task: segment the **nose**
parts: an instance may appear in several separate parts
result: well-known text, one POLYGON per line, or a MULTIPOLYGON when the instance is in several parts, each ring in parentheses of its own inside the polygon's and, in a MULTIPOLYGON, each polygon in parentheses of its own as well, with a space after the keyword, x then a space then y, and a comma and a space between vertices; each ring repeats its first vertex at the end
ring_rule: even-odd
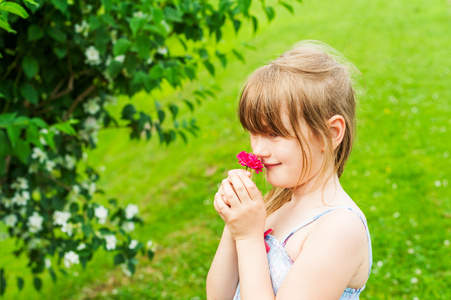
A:
POLYGON ((270 156, 271 154, 268 143, 266 138, 259 136, 251 136, 251 147, 254 155, 255 155, 260 158, 266 158, 270 156))

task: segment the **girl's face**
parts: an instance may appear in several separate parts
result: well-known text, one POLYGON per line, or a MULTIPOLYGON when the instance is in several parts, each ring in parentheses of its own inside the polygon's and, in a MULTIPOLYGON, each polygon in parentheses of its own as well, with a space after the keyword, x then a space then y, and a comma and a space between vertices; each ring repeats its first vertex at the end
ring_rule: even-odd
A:
MULTIPOLYGON (((258 156, 262 161, 266 169, 267 180, 271 185, 281 188, 293 188, 301 185, 307 182, 319 172, 325 156, 324 148, 320 140, 309 133, 309 129, 305 123, 301 122, 301 130, 305 139, 304 149, 308 166, 304 165, 303 153, 299 141, 295 138, 287 138, 270 135, 255 135, 251 134, 251 146, 254 154, 258 156), (304 168, 309 168, 308 172, 299 180, 301 175, 305 172, 304 168)), ((290 128, 288 115, 284 113, 282 119, 286 128, 290 128)))

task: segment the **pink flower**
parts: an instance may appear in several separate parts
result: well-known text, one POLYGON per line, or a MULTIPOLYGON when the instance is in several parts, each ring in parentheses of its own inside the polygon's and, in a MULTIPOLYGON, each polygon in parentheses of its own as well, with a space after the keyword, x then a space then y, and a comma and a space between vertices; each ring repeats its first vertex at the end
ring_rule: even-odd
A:
POLYGON ((244 151, 242 151, 237 155, 240 165, 248 167, 254 170, 258 173, 262 171, 263 165, 256 155, 251 154, 244 151))

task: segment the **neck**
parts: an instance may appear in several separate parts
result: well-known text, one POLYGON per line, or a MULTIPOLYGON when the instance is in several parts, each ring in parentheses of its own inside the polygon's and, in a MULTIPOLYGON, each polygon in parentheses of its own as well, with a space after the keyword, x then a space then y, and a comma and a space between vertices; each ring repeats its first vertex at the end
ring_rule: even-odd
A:
POLYGON ((330 177, 323 180, 318 180, 317 177, 320 174, 317 174, 306 183, 297 187, 293 189, 292 194, 292 199, 291 201, 301 205, 316 206, 330 205, 333 201, 336 195, 343 190, 339 181, 337 174, 335 174, 330 177))

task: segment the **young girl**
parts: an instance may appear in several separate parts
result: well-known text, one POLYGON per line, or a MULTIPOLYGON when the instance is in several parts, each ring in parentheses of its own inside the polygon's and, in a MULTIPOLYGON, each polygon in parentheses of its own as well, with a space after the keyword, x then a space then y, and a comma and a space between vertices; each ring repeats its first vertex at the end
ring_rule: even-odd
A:
POLYGON ((267 180, 274 188, 264 197, 250 178, 250 172, 241 169, 230 171, 215 196, 214 207, 225 223, 223 234, 207 278, 207 299, 356 299, 364 288, 370 273, 372 259, 370 238, 365 217, 362 212, 341 186, 339 180, 351 150, 355 129, 355 94, 350 77, 351 65, 329 46, 318 42, 302 42, 267 65, 256 70, 249 78, 242 92, 239 103, 239 116, 242 126, 249 132, 253 154, 257 155, 264 164, 267 180))

